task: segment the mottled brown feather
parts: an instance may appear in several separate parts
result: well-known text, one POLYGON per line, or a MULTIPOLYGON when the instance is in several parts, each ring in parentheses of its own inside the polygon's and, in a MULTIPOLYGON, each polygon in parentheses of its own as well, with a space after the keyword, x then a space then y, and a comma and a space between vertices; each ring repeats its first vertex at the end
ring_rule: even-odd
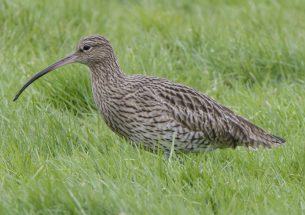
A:
POLYGON ((264 147, 270 147, 284 143, 283 139, 269 134, 246 119, 233 113, 231 110, 219 104, 209 97, 196 91, 189 87, 163 79, 139 75, 128 76, 121 72, 112 48, 109 42, 103 37, 98 36, 96 37, 89 37, 81 41, 79 47, 91 41, 95 41, 95 44, 103 44, 99 47, 102 57, 98 60, 84 62, 90 67, 92 74, 92 84, 94 97, 96 104, 107 124, 112 130, 129 140, 144 145, 149 148, 155 148, 158 144, 166 150, 170 150, 173 139, 175 143, 175 149, 182 151, 201 151, 229 147, 244 146, 256 148, 261 146, 264 147))

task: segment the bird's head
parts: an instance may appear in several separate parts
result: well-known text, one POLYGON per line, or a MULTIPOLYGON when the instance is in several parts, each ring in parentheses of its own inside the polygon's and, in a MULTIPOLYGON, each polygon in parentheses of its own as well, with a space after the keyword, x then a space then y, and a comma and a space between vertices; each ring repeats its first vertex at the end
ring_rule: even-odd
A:
POLYGON ((96 35, 97 36, 90 36, 82 38, 78 44, 75 52, 68 56, 49 66, 32 77, 19 91, 14 98, 14 101, 16 101, 22 92, 32 83, 39 78, 48 73, 56 69, 65 65, 78 62, 86 65, 90 67, 100 63, 104 63, 115 60, 114 52, 109 41, 105 37, 96 35))
POLYGON ((88 65, 88 66, 96 64, 105 62, 114 59, 114 53, 109 41, 104 37, 100 36, 89 36, 81 39, 78 45, 77 45, 75 53, 71 55, 75 55, 75 62, 77 62, 88 65))

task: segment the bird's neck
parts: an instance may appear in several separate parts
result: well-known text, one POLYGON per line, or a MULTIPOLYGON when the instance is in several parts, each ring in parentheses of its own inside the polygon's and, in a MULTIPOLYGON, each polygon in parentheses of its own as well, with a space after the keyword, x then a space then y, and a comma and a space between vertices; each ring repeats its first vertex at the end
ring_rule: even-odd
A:
POLYGON ((93 85, 94 84, 102 85, 99 87, 105 86, 109 86, 117 84, 115 83, 120 83, 125 76, 121 71, 120 67, 115 59, 111 60, 108 60, 90 65, 89 65, 91 72, 93 85), (99 82, 97 83, 94 82, 99 82))
POLYGON ((91 77, 93 94, 94 100, 98 108, 106 122, 112 129, 113 127, 111 124, 110 119, 112 115, 112 112, 117 111, 112 107, 117 107, 113 105, 114 98, 119 98, 122 94, 121 86, 124 85, 125 77, 126 77, 121 71, 116 61, 110 62, 104 62, 100 64, 97 64, 89 66, 91 71, 91 77))
POLYGON ((117 96, 117 94, 121 91, 119 90, 121 87, 123 83, 124 85, 125 77, 126 77, 121 71, 117 62, 115 61, 103 61, 105 62, 89 66, 91 70, 91 75, 92 87, 94 98, 95 101, 99 109, 104 113, 108 106, 111 102, 113 97, 117 96))

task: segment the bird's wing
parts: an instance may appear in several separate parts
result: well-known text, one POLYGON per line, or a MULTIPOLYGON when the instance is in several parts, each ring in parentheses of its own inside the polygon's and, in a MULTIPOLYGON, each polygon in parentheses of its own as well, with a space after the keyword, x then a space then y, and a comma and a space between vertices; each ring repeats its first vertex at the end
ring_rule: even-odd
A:
POLYGON ((153 77, 141 76, 130 76, 129 86, 134 89, 138 89, 136 94, 139 100, 142 100, 137 104, 142 105, 141 110, 142 111, 147 108, 146 112, 151 114, 162 112, 163 116, 171 119, 182 127, 186 128, 190 131, 203 133, 205 137, 218 144, 229 147, 234 147, 238 145, 244 145, 250 147, 256 148, 260 146, 269 147, 281 144, 285 142, 285 140, 279 137, 269 134, 262 129, 253 124, 246 119, 234 113, 229 109, 217 103, 217 102, 205 95, 200 93, 189 87, 162 79, 153 77), (158 109, 158 111, 151 113, 152 106, 154 110, 158 109))
POLYGON ((229 109, 217 103, 217 102, 205 95, 197 92, 191 88, 180 84, 174 83, 165 80, 161 80, 156 84, 149 85, 153 88, 154 93, 162 102, 170 112, 171 116, 176 122, 194 132, 198 131, 202 132, 210 139, 221 144, 224 144, 229 147, 235 147, 240 144, 253 147, 257 147, 261 146, 270 147, 284 142, 284 140, 275 136, 267 134, 264 130, 251 123, 247 119, 235 114, 229 109))

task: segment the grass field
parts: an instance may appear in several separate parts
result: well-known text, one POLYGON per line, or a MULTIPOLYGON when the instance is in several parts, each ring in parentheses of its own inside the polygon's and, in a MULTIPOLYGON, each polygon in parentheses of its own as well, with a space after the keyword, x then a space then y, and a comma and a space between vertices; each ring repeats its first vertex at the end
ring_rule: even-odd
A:
POLYGON ((11 1, 0 0, 0 92, 1 96, 0 131, 0 214, 202 214, 305 214, 305 21, 305 5, 303 0, 277 1, 258 0, 254 1, 235 0, 179 1, 90 1, 54 0, 50 1, 26 0, 11 1), (73 51, 80 37, 93 34, 103 34, 111 41, 123 70, 129 74, 139 73, 167 78, 190 86, 207 94, 262 127, 286 139, 287 145, 271 150, 250 151, 244 148, 221 150, 199 154, 177 154, 184 164, 175 159, 165 163, 162 154, 154 154, 132 146, 109 130, 100 117, 93 102, 88 69, 82 65, 69 65, 43 78, 31 86, 17 102, 12 102, 13 95, 34 73, 73 51))

